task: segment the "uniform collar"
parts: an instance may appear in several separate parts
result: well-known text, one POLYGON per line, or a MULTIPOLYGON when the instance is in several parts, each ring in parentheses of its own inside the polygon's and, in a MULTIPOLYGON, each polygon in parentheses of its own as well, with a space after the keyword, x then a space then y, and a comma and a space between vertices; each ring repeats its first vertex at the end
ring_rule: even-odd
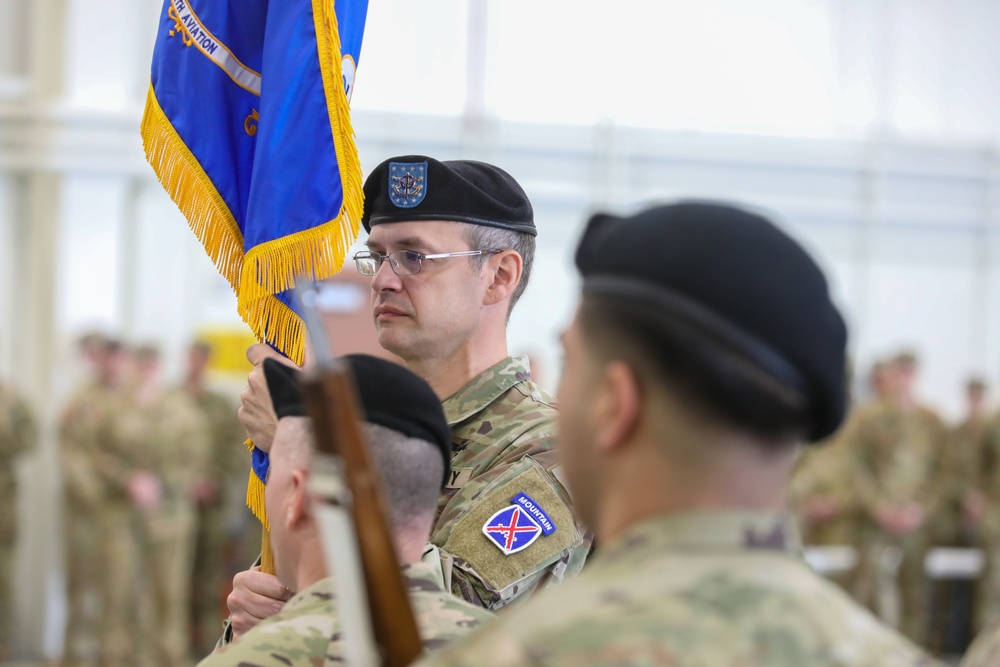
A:
MULTIPOLYGON (((434 545, 428 544, 425 548, 423 560, 404 565, 401 570, 405 586, 409 592, 431 591, 436 592, 444 591, 444 583, 443 574, 440 564, 440 553, 434 545)), ((317 604, 323 604, 335 598, 335 577, 326 577, 312 584, 294 595, 285 605, 284 609, 296 609, 317 604)))
POLYGON ((445 590, 443 571, 441 565, 441 557, 440 550, 435 545, 428 543, 425 547, 421 560, 403 565, 402 570, 403 579, 408 591, 412 593, 417 592, 441 592, 445 590))
POLYGON ((796 524, 790 515, 783 512, 719 511, 715 512, 695 512, 661 517, 647 520, 633 526, 617 539, 603 549, 603 560, 613 561, 623 558, 631 559, 638 554, 654 554, 666 551, 772 551, 801 556, 802 548, 796 524))
POLYGON ((453 426, 478 413, 509 390, 517 385, 530 380, 530 369, 527 356, 515 356, 506 358, 478 375, 455 394, 442 403, 449 426, 453 426))

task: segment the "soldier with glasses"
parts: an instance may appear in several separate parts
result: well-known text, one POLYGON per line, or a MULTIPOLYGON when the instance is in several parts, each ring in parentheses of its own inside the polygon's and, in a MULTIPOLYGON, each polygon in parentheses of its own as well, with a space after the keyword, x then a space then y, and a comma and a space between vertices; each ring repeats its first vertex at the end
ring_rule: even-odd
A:
MULTIPOLYGON (((532 208, 524 191, 510 175, 495 166, 471 160, 445 161, 413 155, 388 159, 374 169, 366 181, 363 225, 368 232, 367 249, 354 257, 359 272, 372 277, 371 307, 380 345, 402 359, 406 367, 428 382, 442 401, 453 439, 451 472, 441 496, 430 542, 440 548, 442 569, 452 592, 472 603, 494 611, 581 570, 591 539, 575 518, 553 452, 557 415, 553 398, 532 381, 526 357, 509 356, 505 331, 511 310, 526 287, 533 259, 536 233, 532 208)), ((237 575, 229 601, 234 631, 238 635, 278 608, 287 595, 270 576, 251 571, 237 575)), ((256 445, 267 447, 274 430, 274 415, 268 413, 266 389, 260 369, 252 371, 239 415, 256 445)), ((265 346, 254 346, 247 355, 255 365, 273 354, 265 346)))

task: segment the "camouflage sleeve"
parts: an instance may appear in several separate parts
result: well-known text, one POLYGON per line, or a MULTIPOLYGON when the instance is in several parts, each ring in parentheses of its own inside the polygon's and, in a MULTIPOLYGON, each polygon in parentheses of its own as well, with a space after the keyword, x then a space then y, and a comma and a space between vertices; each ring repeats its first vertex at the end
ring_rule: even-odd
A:
POLYGON ((996 504, 1000 504, 1000 414, 991 420, 987 426, 981 445, 981 454, 977 462, 976 473, 977 480, 975 486, 996 504))
POLYGON ((870 420, 860 417, 846 436, 845 445, 849 448, 851 455, 849 469, 850 473, 853 478, 860 510, 872 515, 876 508, 882 501, 875 473, 873 458, 876 452, 870 420))
POLYGON ((529 439, 513 449, 502 461, 458 490, 448 501, 439 517, 431 540, 451 562, 451 589, 455 594, 469 602, 492 610, 498 609, 519 597, 531 594, 576 573, 583 567, 591 542, 590 534, 575 520, 568 494, 557 477, 559 471, 550 447, 540 448, 529 439), (516 517, 519 522, 516 527, 520 532, 509 532, 516 517), (520 506, 517 517, 508 509, 520 506), (524 513, 533 513, 535 519, 524 519, 524 513))
POLYGON ((124 469, 107 473, 107 466, 115 467, 114 459, 106 451, 111 438, 110 421, 102 405, 91 397, 79 394, 67 407, 60 422, 59 441, 61 468, 66 501, 78 509, 94 506, 106 497, 109 488, 120 488, 124 469))
POLYGON ((342 660, 336 653, 337 642, 331 642, 330 631, 333 624, 332 619, 309 615, 271 623, 259 626, 236 641, 217 649, 199 663, 198 667, 285 667, 296 664, 322 664, 323 657, 335 664, 342 660))
POLYGON ((811 499, 822 493, 825 486, 824 476, 826 473, 824 464, 825 454, 823 450, 809 448, 803 451, 800 457, 789 483, 788 491, 789 503, 794 509, 799 510, 811 499))
POLYGON ((928 454, 931 459, 927 469, 933 473, 927 476, 925 488, 921 496, 925 499, 921 502, 929 512, 935 512, 947 502, 952 492, 954 479, 952 468, 954 463, 949 455, 953 443, 949 430, 943 420, 936 414, 928 411, 925 416, 927 435, 931 442, 928 454))
POLYGON ((171 466, 174 477, 171 482, 179 492, 189 494, 195 481, 210 464, 211 434, 208 420, 198 411, 193 407, 186 411, 186 417, 176 433, 177 455, 175 465, 171 466))

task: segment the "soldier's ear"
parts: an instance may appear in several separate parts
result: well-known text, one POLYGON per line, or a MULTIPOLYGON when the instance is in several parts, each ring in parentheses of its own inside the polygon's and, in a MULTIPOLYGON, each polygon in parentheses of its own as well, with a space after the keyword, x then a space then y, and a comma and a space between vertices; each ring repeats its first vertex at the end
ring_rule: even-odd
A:
POLYGON ((511 250, 505 250, 489 258, 483 269, 488 270, 492 267, 492 277, 484 301, 484 305, 494 305, 513 295, 522 277, 523 269, 523 261, 518 252, 511 250))
POLYGON ((307 471, 300 469, 292 470, 288 502, 285 507, 285 521, 288 528, 295 529, 300 528, 310 516, 310 498, 307 487, 308 477, 307 471))
POLYGON ((638 379, 633 369, 623 361, 610 361, 604 368, 601 376, 595 409, 597 413, 594 422, 597 426, 595 442, 601 451, 610 452, 619 448, 629 441, 637 428, 641 404, 641 391, 638 379))

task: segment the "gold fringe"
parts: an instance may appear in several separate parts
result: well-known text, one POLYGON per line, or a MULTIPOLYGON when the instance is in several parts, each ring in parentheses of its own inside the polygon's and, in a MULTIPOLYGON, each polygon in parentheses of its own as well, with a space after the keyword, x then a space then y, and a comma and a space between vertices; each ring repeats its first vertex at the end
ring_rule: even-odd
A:
POLYGON ((349 106, 343 86, 339 35, 333 3, 328 0, 312 0, 319 61, 343 193, 342 205, 337 217, 319 226, 261 244, 246 252, 242 269, 238 302, 238 312, 261 339, 271 343, 300 366, 304 360, 305 328, 299 316, 273 294, 292 288, 297 276, 305 275, 319 281, 341 271, 349 249, 358 235, 363 208, 362 173, 349 114, 349 106))
MULTIPOLYGON (((185 216, 191 228, 222 275, 228 279, 238 298, 237 309, 259 340, 267 341, 300 366, 304 362, 305 330, 301 318, 273 294, 293 287, 296 275, 306 275, 321 281, 342 269, 349 248, 358 236, 363 208, 362 173, 349 114, 349 105, 343 86, 339 33, 332 0, 312 0, 319 62, 343 193, 342 205, 337 217, 317 227, 262 244, 244 253, 244 239, 235 218, 209 177, 180 137, 160 106, 150 84, 141 126, 141 134, 146 157, 162 185, 185 216)), ((247 504, 264 526, 263 543, 269 547, 269 528, 264 501, 264 483, 251 471, 247 492, 247 504)))
POLYGON ((159 105, 152 85, 149 86, 141 128, 141 134, 146 157, 167 193, 178 206, 220 273, 228 279, 234 291, 239 293, 240 278, 244 261, 243 236, 233 215, 209 177, 181 138, 159 105))
POLYGON ((248 482, 246 503, 253 513, 260 521, 265 530, 269 529, 269 523, 266 513, 264 497, 265 483, 259 479, 255 473, 251 470, 248 482))
MULTIPOLYGON (((246 505, 261 523, 266 532, 269 528, 264 497, 265 484, 257 476, 255 472, 251 469, 247 486, 246 505)), ((255 448, 252 439, 247 438, 244 443, 250 452, 255 448)))

